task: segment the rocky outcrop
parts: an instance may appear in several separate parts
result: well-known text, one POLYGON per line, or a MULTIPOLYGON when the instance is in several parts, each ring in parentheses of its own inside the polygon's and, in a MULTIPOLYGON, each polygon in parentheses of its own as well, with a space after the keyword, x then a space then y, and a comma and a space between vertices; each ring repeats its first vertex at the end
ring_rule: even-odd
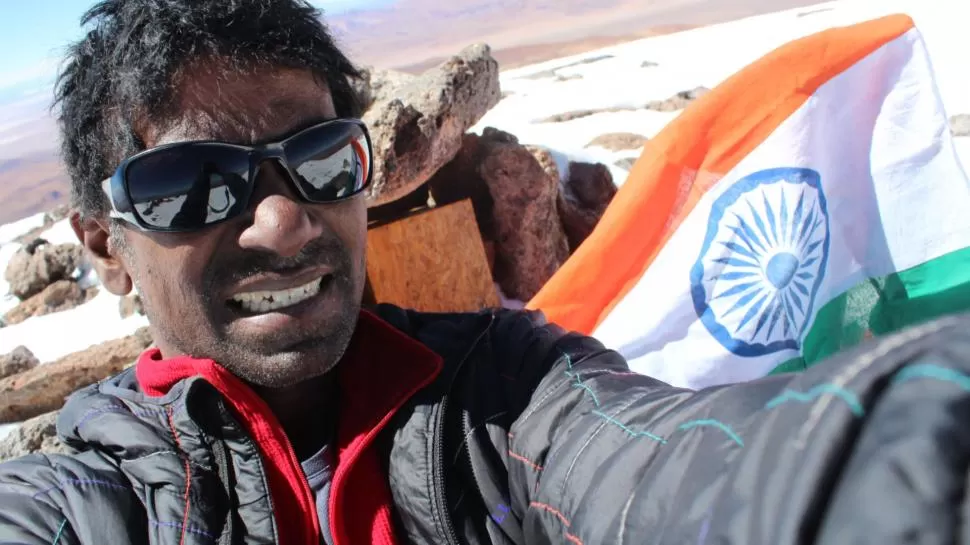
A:
POLYGON ((645 107, 646 109, 663 112, 671 112, 680 110, 685 108, 693 101, 710 91, 707 87, 698 87, 693 89, 680 92, 665 100, 649 102, 645 107))
POLYGON ((152 342, 147 328, 142 328, 132 335, 100 344, 7 378, 0 380, 0 423, 19 422, 62 407, 66 397, 76 390, 118 373, 135 360, 152 342))
POLYGON ((493 277, 507 297, 519 300, 529 300, 569 256, 568 246, 557 210, 557 198, 559 191, 559 176, 555 161, 546 149, 523 147, 513 135, 487 127, 480 136, 472 134, 466 135, 461 149, 454 160, 439 171, 429 183, 431 194, 439 205, 467 198, 472 200, 487 255, 492 263, 493 277))
POLYGON ((558 181, 561 177, 557 163, 550 150, 540 146, 531 146, 527 145, 525 147, 533 156, 549 177, 558 181))
POLYGON ((600 147, 612 151, 636 150, 642 148, 649 139, 641 134, 620 132, 622 133, 608 133, 598 136, 589 142, 585 147, 600 147))
POLYGON ((624 158, 619 160, 614 163, 614 165, 620 168, 628 171, 632 169, 638 158, 631 157, 629 158, 624 158))
POLYGON ((571 121, 599 114, 606 113, 633 112, 638 108, 622 107, 606 107, 604 108, 575 110, 552 115, 532 122, 535 123, 559 123, 571 121))
POLYGON ((0 442, 0 462, 37 452, 50 454, 65 453, 70 451, 57 439, 56 428, 57 412, 50 412, 31 419, 23 423, 0 442))
POLYGON ((137 292, 133 292, 119 300, 119 313, 121 318, 127 318, 134 315, 144 315, 144 310, 141 298, 137 292))
POLYGON ((617 191, 610 172, 606 165, 577 162, 572 162, 569 166, 568 178, 563 182, 557 204, 563 227, 569 243, 570 251, 574 251, 589 235, 599 221, 617 191))
POLYGON ((492 56, 488 46, 481 44, 467 48, 441 65, 401 84, 372 92, 371 99, 384 99, 374 102, 363 116, 372 136, 374 161, 373 181, 368 191, 369 206, 377 206, 394 201, 412 192, 430 179, 432 175, 455 157, 462 145, 462 135, 500 100, 498 64, 492 56))
POLYGON ((367 111, 375 103, 385 102, 393 98, 395 89, 401 87, 414 79, 414 75, 398 71, 371 67, 365 67, 361 69, 361 78, 349 80, 357 96, 362 111, 367 111))
POLYGON ((5 278, 10 285, 10 293, 23 300, 42 292, 46 287, 60 280, 69 279, 81 262, 83 254, 82 247, 77 244, 49 244, 42 239, 37 239, 18 250, 11 259, 5 272, 5 278))
POLYGON ((11 352, 0 357, 0 379, 21 373, 30 370, 38 365, 39 361, 30 350, 23 346, 19 346, 11 352))
POLYGON ((78 284, 72 280, 59 280, 46 287, 39 293, 30 297, 8 312, 4 317, 4 324, 11 325, 21 323, 29 318, 72 309, 88 301, 98 294, 98 290, 95 286, 83 291, 78 284))
POLYGON ((560 180, 549 175, 542 167, 530 151, 520 144, 513 135, 495 129, 485 128, 480 141, 478 173, 489 189, 494 205, 493 213, 496 235, 496 278, 507 297, 524 301, 532 298, 568 257, 568 247, 556 206, 560 180))

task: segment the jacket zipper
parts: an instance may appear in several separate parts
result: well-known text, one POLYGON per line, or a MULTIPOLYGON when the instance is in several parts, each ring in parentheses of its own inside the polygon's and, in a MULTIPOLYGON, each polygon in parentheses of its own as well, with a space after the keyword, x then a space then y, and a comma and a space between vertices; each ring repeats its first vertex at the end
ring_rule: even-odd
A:
POLYGON ((490 329, 495 317, 492 313, 489 323, 480 333, 472 345, 464 355, 455 370, 452 382, 449 386, 448 391, 443 395, 439 409, 436 435, 433 439, 435 451, 435 470, 433 486, 436 496, 439 518, 442 522, 447 532, 447 545, 460 545, 460 541, 448 510, 445 483, 444 469, 445 465, 444 454, 444 430, 450 392, 456 378, 462 366, 490 329))
MULTIPOLYGON (((234 537, 232 499, 233 489, 232 491, 229 461, 225 444, 221 438, 216 438, 212 443, 212 449, 218 471, 218 476, 224 487, 227 495, 227 499, 230 503, 227 514, 224 530, 219 540, 219 545, 232 545, 234 537)), ((224 419, 228 416, 228 412, 222 401, 217 400, 220 414, 224 419)))

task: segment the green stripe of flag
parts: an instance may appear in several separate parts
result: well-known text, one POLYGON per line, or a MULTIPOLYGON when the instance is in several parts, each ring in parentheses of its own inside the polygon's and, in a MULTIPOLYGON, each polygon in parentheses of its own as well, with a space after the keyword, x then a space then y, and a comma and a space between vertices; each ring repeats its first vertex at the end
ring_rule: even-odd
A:
POLYGON ((970 310, 970 248, 963 248, 903 271, 880 277, 866 280, 825 304, 818 313, 803 344, 802 356, 787 361, 776 367, 770 374, 800 371, 843 349, 857 344, 870 335, 879 336, 947 314, 970 310))

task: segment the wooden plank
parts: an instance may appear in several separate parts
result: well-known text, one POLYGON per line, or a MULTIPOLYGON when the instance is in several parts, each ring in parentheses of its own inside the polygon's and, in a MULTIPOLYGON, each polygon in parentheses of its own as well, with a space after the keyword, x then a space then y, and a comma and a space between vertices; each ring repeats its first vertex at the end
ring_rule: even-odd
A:
POLYGON ((465 200, 439 207, 372 228, 368 232, 368 250, 367 263, 368 281, 375 300, 425 312, 461 312, 499 306, 500 302, 493 280, 470 200, 465 200))

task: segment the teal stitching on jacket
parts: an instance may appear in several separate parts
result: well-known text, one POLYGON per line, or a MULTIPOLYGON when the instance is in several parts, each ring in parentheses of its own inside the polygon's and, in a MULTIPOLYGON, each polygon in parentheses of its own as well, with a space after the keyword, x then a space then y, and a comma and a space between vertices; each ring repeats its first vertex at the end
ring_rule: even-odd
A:
POLYGON ((65 530, 67 522, 69 521, 65 518, 60 525, 52 541, 52 545, 57 545, 65 530))
POLYGON ((592 398, 595 407, 599 408, 600 404, 599 403, 598 398, 592 388, 582 383, 578 374, 579 373, 572 373, 569 371, 564 371, 565 375, 569 377, 574 379, 572 386, 575 388, 579 388, 584 390, 589 393, 592 398))
POLYGON ((816 386, 805 392, 798 392, 793 390, 787 389, 781 394, 767 402, 765 409, 772 409, 787 402, 793 401, 801 403, 807 403, 825 394, 830 394, 841 399, 847 404, 854 415, 861 418, 864 414, 864 410, 860 401, 855 393, 844 388, 831 384, 827 383, 816 386))
MULTIPOLYGON (((716 427, 722 431, 739 446, 743 447, 744 443, 740 436, 726 424, 715 419, 703 419, 699 420, 693 420, 680 425, 677 430, 685 431, 697 427, 716 427)), ((605 420, 609 423, 618 427, 632 437, 646 437, 663 444, 667 444, 667 439, 646 431, 635 431, 616 419, 598 410, 594 410, 592 414, 605 420)), ((585 390, 590 396, 596 409, 600 408, 600 403, 593 389, 581 381, 579 374, 572 371, 573 367, 570 355, 563 353, 568 370, 563 373, 573 380, 572 387, 585 390)))
POLYGON ((700 419, 698 420, 692 420, 679 425, 678 430, 688 430, 695 427, 714 427, 721 430, 738 445, 744 447, 743 439, 727 425, 715 419, 700 419))
POLYGON ((602 418, 608 422, 618 427, 631 436, 636 437, 640 436, 649 438, 662 444, 666 444, 667 440, 663 438, 646 431, 634 431, 614 418, 597 410, 592 412, 593 414, 602 418))
POLYGON ((893 382, 896 383, 923 378, 933 379, 951 383, 966 391, 970 391, 970 376, 964 373, 937 365, 933 364, 916 364, 905 368, 898 372, 895 377, 893 382))

